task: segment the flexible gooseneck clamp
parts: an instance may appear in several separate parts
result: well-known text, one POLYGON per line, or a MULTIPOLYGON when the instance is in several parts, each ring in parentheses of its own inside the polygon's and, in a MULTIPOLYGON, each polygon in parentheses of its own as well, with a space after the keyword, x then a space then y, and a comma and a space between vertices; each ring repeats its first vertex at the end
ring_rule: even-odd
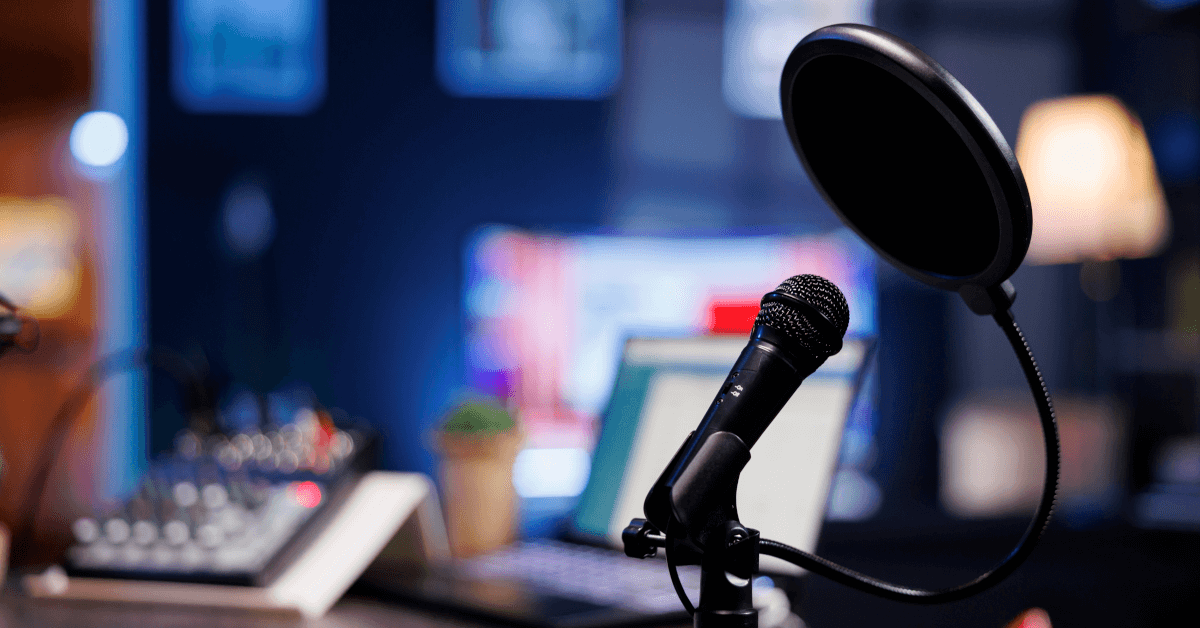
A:
POLYGON ((642 519, 634 519, 621 535, 626 555, 637 558, 655 557, 659 548, 666 550, 668 569, 680 601, 693 617, 695 627, 721 627, 756 628, 758 618, 751 601, 752 584, 761 554, 771 555, 850 587, 888 599, 915 603, 934 604, 955 601, 983 592, 1008 576, 1029 556, 1050 519, 1056 496, 1059 471, 1059 441, 1052 401, 1032 353, 1010 309, 1015 292, 1007 280, 993 289, 962 295, 970 308, 979 315, 990 314, 1006 335, 1017 356, 1036 403, 1041 423, 1046 453, 1046 471, 1043 494, 1034 517, 1016 548, 992 570, 965 584, 941 590, 927 590, 889 583, 860 573, 823 558, 776 541, 761 538, 759 532, 741 525, 736 508, 736 490, 740 472, 750 458, 749 449, 730 433, 720 432, 710 436, 706 442, 711 442, 690 466, 688 482, 677 484, 670 496, 673 512, 683 514, 679 517, 672 515, 665 531, 642 519), (700 604, 692 606, 678 577, 677 566, 692 564, 701 566, 700 604))

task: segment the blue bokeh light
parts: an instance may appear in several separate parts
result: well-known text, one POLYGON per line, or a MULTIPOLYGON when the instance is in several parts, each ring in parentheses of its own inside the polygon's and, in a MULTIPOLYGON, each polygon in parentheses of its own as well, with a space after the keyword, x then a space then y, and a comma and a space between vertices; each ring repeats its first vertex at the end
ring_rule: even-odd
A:
POLYGON ((326 80, 325 12, 323 0, 176 0, 173 15, 171 79, 175 97, 184 110, 199 113, 305 114, 314 110, 324 99, 326 80))
POLYGON ((437 62, 439 79, 446 90, 458 96, 489 96, 594 99, 606 97, 618 83, 621 67, 621 2, 614 0, 439 0, 437 28, 438 43, 437 62))
POLYGON ((81 116, 74 124, 69 139, 71 154, 82 164, 92 167, 105 167, 113 165, 125 154, 129 141, 128 129, 123 119, 114 113, 105 111, 92 111, 81 116))
POLYGON ((263 253, 273 240, 275 231, 275 219, 269 197, 261 186, 251 183, 243 183, 232 188, 227 197, 223 209, 223 235, 229 251, 236 259, 248 259, 257 257, 263 253))

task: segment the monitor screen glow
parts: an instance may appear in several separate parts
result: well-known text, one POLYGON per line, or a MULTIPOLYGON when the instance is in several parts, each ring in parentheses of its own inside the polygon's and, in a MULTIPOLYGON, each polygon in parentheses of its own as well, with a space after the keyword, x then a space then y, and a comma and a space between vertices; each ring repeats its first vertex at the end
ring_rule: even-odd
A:
POLYGON ((873 254, 847 230, 806 236, 661 237, 584 234, 548 234, 495 226, 479 230, 468 244, 464 298, 467 378, 472 391, 507 400, 516 410, 534 446, 589 446, 595 420, 609 397, 625 340, 634 336, 682 337, 726 333, 747 337, 761 297, 791 275, 814 272, 831 280, 844 291, 852 312, 847 337, 872 337, 876 332, 873 254))

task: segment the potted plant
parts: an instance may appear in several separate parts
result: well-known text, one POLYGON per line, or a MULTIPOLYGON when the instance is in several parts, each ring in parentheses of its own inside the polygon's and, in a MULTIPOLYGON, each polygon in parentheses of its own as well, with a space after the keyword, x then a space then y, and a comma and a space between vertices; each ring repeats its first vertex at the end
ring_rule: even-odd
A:
POLYGON ((442 456, 440 471, 451 551, 455 556, 464 557, 489 552, 513 541, 516 533, 517 505, 512 479, 513 465, 522 440, 516 421, 511 412, 494 400, 473 399, 455 407, 444 420, 437 435, 439 449, 442 456))

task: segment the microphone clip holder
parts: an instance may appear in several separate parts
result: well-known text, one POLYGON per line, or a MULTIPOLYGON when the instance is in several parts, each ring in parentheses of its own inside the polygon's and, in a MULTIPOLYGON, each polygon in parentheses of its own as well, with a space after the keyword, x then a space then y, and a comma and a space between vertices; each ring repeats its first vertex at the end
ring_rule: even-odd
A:
MULTIPOLYGON (((701 550, 685 539, 669 539, 651 523, 643 519, 633 519, 622 535, 626 555, 636 558, 651 558, 656 556, 658 548, 665 548, 678 564, 701 566, 700 603, 694 608, 693 623, 696 628, 758 628, 758 614, 753 605, 752 594, 753 580, 759 569, 760 543, 761 539, 759 531, 745 527, 735 520, 727 520, 716 526, 723 534, 701 550)), ((672 572, 672 578, 677 582, 677 575, 672 572)))
POLYGON ((692 611, 695 628, 757 628, 758 616, 752 602, 752 582, 759 569, 760 533, 739 523, 735 503, 737 485, 741 470, 749 459, 749 451, 737 436, 726 432, 714 432, 699 446, 704 455, 697 455, 670 489, 671 516, 664 531, 645 519, 634 519, 621 535, 626 555, 635 558, 652 558, 660 547, 666 550, 672 579, 677 591, 688 610, 692 611), (699 604, 692 609, 676 573, 676 565, 700 565, 701 579, 699 604))

